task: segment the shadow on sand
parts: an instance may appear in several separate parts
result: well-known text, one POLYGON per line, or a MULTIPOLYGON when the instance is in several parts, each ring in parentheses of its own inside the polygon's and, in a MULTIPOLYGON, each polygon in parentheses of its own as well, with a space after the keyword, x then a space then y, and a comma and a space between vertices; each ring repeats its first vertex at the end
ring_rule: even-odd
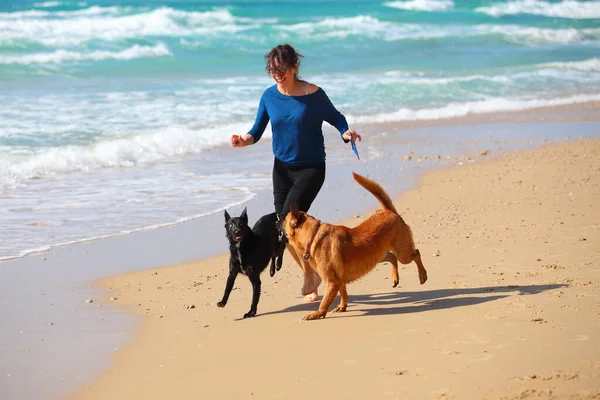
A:
MULTIPOLYGON (((534 295, 543 292, 566 287, 566 284, 550 284, 546 285, 533 285, 519 286, 515 285, 499 286, 490 286, 475 288, 444 289, 408 292, 401 291, 362 295, 355 295, 349 294, 348 309, 345 314, 336 314, 340 316, 347 317, 403 314, 468 306, 479 304, 512 296, 534 295), (377 308, 365 308, 360 305, 381 306, 377 308)), ((257 316, 299 311, 311 312, 318 310, 319 302, 298 304, 276 311, 261 313, 257 316)), ((338 296, 332 307, 337 306, 339 300, 338 296)))

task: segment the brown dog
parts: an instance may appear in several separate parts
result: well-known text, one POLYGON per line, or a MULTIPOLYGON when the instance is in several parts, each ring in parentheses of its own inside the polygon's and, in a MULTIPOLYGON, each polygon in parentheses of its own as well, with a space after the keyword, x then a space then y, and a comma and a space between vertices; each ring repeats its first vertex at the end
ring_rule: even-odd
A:
MULTIPOLYGON (((390 198, 380 185, 372 180, 353 172, 354 179, 362 186, 376 197, 383 207, 355 228, 324 223, 304 212, 299 211, 293 204, 280 226, 289 242, 310 266, 327 283, 326 292, 322 299, 318 311, 304 316, 305 320, 324 318, 339 291, 341 299, 340 304, 332 312, 345 312, 348 304, 346 285, 366 275, 381 261, 390 261, 394 265, 396 259, 405 265, 415 260, 418 269, 420 284, 426 283, 427 273, 422 263, 419 250, 415 248, 410 228, 397 212, 390 198)), ((397 269, 394 278, 397 283, 397 269)))

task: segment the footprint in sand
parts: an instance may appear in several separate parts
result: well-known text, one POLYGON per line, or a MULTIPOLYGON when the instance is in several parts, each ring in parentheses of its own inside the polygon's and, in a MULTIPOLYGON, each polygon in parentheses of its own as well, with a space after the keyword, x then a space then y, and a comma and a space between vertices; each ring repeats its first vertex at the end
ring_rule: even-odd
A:
POLYGON ((429 393, 435 396, 435 398, 440 399, 454 399, 455 397, 450 393, 450 389, 445 387, 440 387, 439 389, 430 391, 429 393))
POLYGON ((451 351, 444 351, 445 354, 450 355, 456 355, 461 354, 461 351, 453 350, 449 350, 451 351))
POLYGON ((577 334, 574 339, 570 340, 573 341, 587 341, 591 338, 587 335, 583 334, 577 334))

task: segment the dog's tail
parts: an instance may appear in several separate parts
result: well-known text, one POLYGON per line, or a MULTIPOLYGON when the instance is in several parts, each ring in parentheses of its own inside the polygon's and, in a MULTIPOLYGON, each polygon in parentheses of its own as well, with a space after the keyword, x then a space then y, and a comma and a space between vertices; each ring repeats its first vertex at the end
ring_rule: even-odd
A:
POLYGON ((370 179, 353 172, 353 176, 356 181, 368 191, 376 197, 379 202, 380 202, 384 209, 390 210, 397 214, 397 211, 388 195, 380 185, 374 181, 370 179))

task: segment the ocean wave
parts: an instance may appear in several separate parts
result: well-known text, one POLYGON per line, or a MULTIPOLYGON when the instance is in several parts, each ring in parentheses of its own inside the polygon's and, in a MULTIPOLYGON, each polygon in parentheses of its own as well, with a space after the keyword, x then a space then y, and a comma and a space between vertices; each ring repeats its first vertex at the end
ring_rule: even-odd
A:
POLYGON ((277 29, 288 32, 292 32, 311 40, 330 40, 331 38, 346 39, 354 36, 359 37, 390 41, 435 39, 496 36, 502 37, 507 41, 531 46, 548 43, 570 43, 600 40, 600 30, 592 28, 583 29, 569 28, 561 28, 555 29, 524 26, 513 24, 508 25, 492 24, 462 25, 441 25, 398 23, 383 20, 367 15, 360 15, 353 17, 326 18, 320 21, 306 22, 290 25, 277 25, 277 29))
POLYGON ((546 67, 561 68, 568 69, 572 69, 580 71, 585 71, 589 72, 600 71, 600 58, 594 58, 586 60, 581 61, 565 62, 553 62, 540 65, 546 67))
POLYGON ((52 0, 50 1, 34 3, 33 7, 45 8, 49 8, 62 6, 67 5, 75 5, 81 7, 86 7, 87 3, 82 1, 78 2, 66 1, 56 1, 52 0))
POLYGON ((85 16, 120 15, 134 11, 133 7, 124 7, 112 6, 108 7, 94 6, 89 7, 76 10, 66 11, 31 10, 11 12, 0 12, 0 20, 12 20, 14 21, 26 19, 36 20, 45 19, 54 19, 58 18, 69 19, 69 18, 85 16))
POLYGON ((0 13, 0 43, 18 40, 27 40, 51 46, 77 45, 95 39, 106 41, 152 37, 179 37, 184 36, 229 34, 259 26, 263 24, 274 22, 274 19, 252 19, 235 17, 228 10, 220 9, 202 12, 188 12, 165 7, 141 12, 137 9, 135 13, 127 8, 117 7, 104 8, 96 6, 84 10, 64 12, 64 18, 56 18, 57 13, 50 13, 46 11, 28 11, 20 13, 0 13))
POLYGON ((573 28, 564 28, 554 29, 548 28, 526 27, 515 25, 481 25, 481 33, 484 35, 494 34, 504 36, 506 40, 514 43, 532 46, 549 43, 556 43, 563 44, 597 40, 599 39, 599 32, 591 33, 584 30, 580 30, 573 28))
MULTIPOLYGON (((94 6, 83 10, 65 12, 69 17, 58 18, 41 15, 29 16, 17 13, 0 13, 0 44, 11 46, 24 43, 38 43, 53 47, 75 46, 95 40, 113 41, 171 37, 179 37, 181 46, 194 47, 202 46, 206 38, 222 38, 237 34, 237 39, 244 41, 253 40, 253 35, 266 35, 257 30, 265 29, 289 40, 291 34, 312 41, 326 41, 338 39, 367 38, 377 40, 392 41, 497 36, 511 42, 532 46, 548 43, 570 43, 600 40, 600 30, 591 28, 560 28, 556 29, 510 24, 442 25, 409 23, 388 21, 369 15, 359 15, 347 17, 330 17, 292 24, 283 24, 273 18, 256 18, 236 17, 227 9, 218 9, 202 12, 176 10, 168 7, 142 11, 118 7, 103 7, 94 6)), ((50 13, 46 11, 29 11, 25 13, 50 13)))
POLYGON ((573 19, 591 19, 600 18, 600 1, 589 1, 583 2, 571 0, 564 0, 559 3, 554 3, 537 0, 517 0, 504 3, 495 3, 490 6, 476 8, 475 12, 484 13, 496 17, 500 17, 506 15, 530 14, 548 17, 555 17, 573 19))
POLYGON ((63 3, 59 1, 45 1, 47 2, 35 3, 33 5, 34 7, 47 8, 56 7, 62 5, 63 3))
POLYGON ((18 154, 0 153, 0 188, 14 187, 25 180, 98 170, 108 168, 125 168, 157 162, 173 157, 198 154, 216 146, 221 146, 229 143, 230 134, 248 130, 248 123, 200 129, 172 126, 152 132, 114 139, 106 139, 90 145, 72 145, 25 151, 19 149, 18 154))
MULTIPOLYGON (((588 70, 588 71, 571 68, 565 70, 564 68, 557 69, 555 65, 548 68, 543 68, 535 71, 535 74, 531 73, 525 74, 529 79, 544 80, 555 84, 559 82, 568 82, 575 83, 578 85, 586 85, 596 87, 600 84, 600 74, 592 73, 588 70), (532 74, 535 77, 531 78, 532 74)), ((517 73, 515 78, 519 78, 517 73)))
POLYGON ((478 114, 500 112, 525 110, 543 107, 547 107, 581 103, 592 101, 600 101, 600 94, 593 95, 581 95, 548 99, 497 98, 487 100, 467 102, 453 103, 437 108, 417 109, 403 108, 393 112, 370 115, 358 116, 348 116, 349 123, 384 123, 405 121, 434 120, 460 117, 472 114, 478 114))
POLYGON ((445 11, 454 8, 454 2, 451 0, 409 0, 407 1, 396 1, 388 2, 384 3, 384 6, 399 9, 413 11, 425 11, 434 12, 445 11))
POLYGON ((344 38, 354 35, 364 35, 368 37, 384 37, 387 32, 394 28, 394 23, 383 21, 368 15, 359 15, 352 17, 327 17, 321 20, 300 23, 288 25, 278 25, 274 27, 280 31, 293 32, 303 37, 319 40, 333 38, 331 37, 344 38))
POLYGON ((37 53, 14 56, 0 56, 0 64, 8 65, 15 64, 23 65, 38 64, 55 64, 92 61, 115 60, 129 60, 141 58, 148 58, 170 56, 171 53, 165 44, 160 43, 155 46, 145 46, 135 45, 126 49, 117 52, 103 51, 95 51, 87 53, 74 52, 63 50, 58 50, 48 53, 37 53))
POLYGON ((402 84, 425 85, 448 85, 459 82, 487 81, 497 83, 507 84, 513 82, 508 76, 489 76, 480 74, 464 76, 438 77, 432 77, 414 76, 411 74, 407 74, 402 71, 389 71, 384 74, 385 77, 389 77, 396 81, 400 80, 402 84))

